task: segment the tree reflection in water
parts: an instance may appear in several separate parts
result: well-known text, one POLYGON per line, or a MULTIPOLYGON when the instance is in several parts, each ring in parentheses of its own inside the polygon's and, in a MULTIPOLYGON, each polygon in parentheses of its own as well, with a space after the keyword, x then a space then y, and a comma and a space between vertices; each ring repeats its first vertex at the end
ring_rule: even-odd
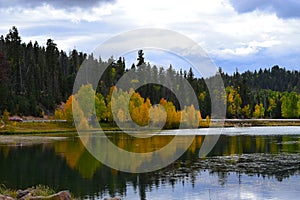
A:
MULTIPOLYGON (((151 191, 164 185, 170 185, 174 187, 175 184, 188 182, 194 185, 196 177, 207 171, 211 174, 219 177, 219 184, 222 185, 226 184, 227 178, 230 173, 253 175, 259 175, 269 177, 275 177, 279 182, 292 175, 299 174, 300 168, 300 137, 297 135, 286 135, 260 136, 240 135, 230 136, 222 135, 214 149, 206 158, 202 159, 198 158, 198 152, 205 136, 198 135, 195 139, 189 149, 178 160, 167 167, 160 170, 149 173, 135 174, 120 172, 105 166, 98 161, 85 149, 80 140, 76 137, 61 141, 51 143, 28 146, 0 146, 0 183, 3 183, 9 187, 18 189, 32 186, 38 184, 44 184, 59 190, 64 189, 68 189, 78 197, 95 196, 102 197, 108 194, 112 196, 126 196, 129 185, 133 187, 134 191, 138 193, 141 199, 146 199, 146 191, 151 191)), ((137 152, 151 152, 160 148, 167 144, 172 140, 173 136, 154 136, 150 138, 134 138, 125 134, 114 133, 108 136, 113 143, 128 151, 137 152)), ((137 162, 132 164, 134 168, 143 167, 143 163, 137 162)), ((168 155, 161 155, 162 159, 168 155)))

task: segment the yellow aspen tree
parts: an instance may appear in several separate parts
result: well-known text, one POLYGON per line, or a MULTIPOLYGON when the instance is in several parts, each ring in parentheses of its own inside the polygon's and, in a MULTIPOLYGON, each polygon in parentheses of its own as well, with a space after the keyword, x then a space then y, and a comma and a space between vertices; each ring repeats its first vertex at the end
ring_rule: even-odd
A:
POLYGON ((261 118, 264 117, 265 110, 263 105, 261 102, 260 104, 257 104, 255 105, 255 109, 253 113, 253 117, 257 118, 261 118))
POLYGON ((106 106, 105 104, 104 97, 99 93, 98 92, 95 96, 95 107, 96 115, 98 119, 98 121, 100 121, 105 120, 106 116, 106 106))
POLYGON ((66 102, 64 110, 64 115, 68 123, 73 123, 73 116, 72 107, 73 97, 75 96, 71 95, 66 102))
POLYGON ((166 119, 167 115, 165 110, 164 107, 158 104, 159 105, 156 105, 150 108, 150 122, 153 127, 161 127, 166 123, 166 119))
POLYGON ((176 109, 173 103, 169 101, 164 100, 166 99, 161 99, 160 101, 160 105, 161 105, 165 108, 167 115, 166 126, 164 127, 169 128, 173 128, 178 125, 179 121, 177 121, 178 119, 178 112, 177 114, 176 109))
POLYGON ((246 118, 250 118, 251 116, 251 112, 250 105, 249 104, 245 105, 242 109, 242 112, 246 118))

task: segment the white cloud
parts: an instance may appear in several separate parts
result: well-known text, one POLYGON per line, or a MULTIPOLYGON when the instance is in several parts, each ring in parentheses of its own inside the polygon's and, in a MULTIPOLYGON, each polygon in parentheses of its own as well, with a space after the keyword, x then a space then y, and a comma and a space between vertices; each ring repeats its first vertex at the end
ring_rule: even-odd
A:
MULTIPOLYGON (((286 55, 287 51, 300 52, 300 36, 299 32, 300 28, 300 19, 286 19, 278 18, 275 13, 266 12, 263 10, 254 10, 250 12, 238 13, 230 3, 230 0, 213 0, 209 1, 201 0, 154 0, 150 1, 126 0, 118 0, 111 4, 100 4, 94 7, 78 8, 59 8, 44 4, 40 6, 32 8, 24 7, 0 9, 0 16, 3 20, 0 23, 0 30, 4 35, 12 25, 16 25, 20 29, 26 29, 27 33, 24 38, 29 39, 33 33, 29 31, 41 26, 41 30, 36 30, 32 37, 41 40, 45 35, 55 39, 58 46, 66 50, 71 49, 75 46, 85 50, 91 50, 104 40, 112 36, 121 32, 139 28, 164 28, 174 30, 186 35, 198 43, 217 61, 220 59, 230 59, 235 60, 239 57, 247 58, 244 62, 248 61, 250 57, 267 51, 271 57, 265 59, 279 58, 283 53, 286 55), (47 31, 47 27, 54 26, 57 28, 51 31, 47 31)), ((143 36, 138 36, 143 40, 143 36)))
POLYGON ((228 59, 233 56, 249 56, 249 55, 258 53, 261 50, 266 48, 270 48, 281 44, 281 42, 277 40, 271 40, 267 41, 268 40, 260 42, 256 41, 251 41, 248 43, 242 43, 236 46, 242 46, 232 49, 228 48, 224 49, 219 49, 211 52, 216 55, 223 58, 228 58, 228 59))
POLYGON ((249 43, 249 46, 258 47, 266 48, 271 47, 275 46, 273 45, 277 45, 281 44, 281 42, 276 40, 269 40, 271 41, 266 41, 260 42, 254 41, 249 43))
POLYGON ((299 18, 300 16, 300 2, 296 0, 270 0, 266 1, 256 0, 230 0, 231 3, 234 7, 237 12, 243 13, 247 12, 251 12, 255 10, 261 10, 265 12, 273 13, 282 18, 299 18))
POLYGON ((62 8, 58 9, 48 4, 44 4, 38 7, 32 8, 9 8, 5 10, 1 9, 7 16, 12 15, 16 15, 11 19, 7 18, 8 21, 13 20, 11 21, 16 21, 16 19, 21 19, 21 22, 31 22, 29 23, 38 22, 50 22, 54 20, 63 20, 63 21, 67 20, 73 22, 79 23, 81 21, 86 21, 90 22, 101 21, 103 16, 111 14, 112 4, 106 4, 100 7, 96 7, 84 9, 75 7, 67 10, 62 8))
POLYGON ((200 44, 208 53, 212 53, 216 56, 222 56, 227 53, 229 55, 249 55, 257 53, 263 48, 271 48, 275 45, 284 49, 291 45, 295 45, 300 43, 297 31, 300 27, 298 20, 285 20, 278 18, 275 14, 269 13, 265 13, 261 11, 254 11, 250 13, 238 14, 229 3, 228 1, 217 0, 211 1, 167 1, 156 1, 146 2, 141 5, 139 1, 131 0, 119 0, 111 13, 115 14, 104 19, 116 25, 129 21, 130 29, 134 23, 138 28, 148 27, 169 28, 185 34, 200 44))
POLYGON ((147 1, 143 2, 136 0, 119 0, 116 5, 116 10, 121 10, 125 17, 129 19, 134 20, 138 26, 169 26, 170 24, 191 23, 199 22, 203 16, 207 16, 214 15, 217 13, 221 14, 227 12, 227 11, 220 0, 213 0, 209 2, 205 1, 194 1, 188 0, 184 1, 180 0, 163 0, 165 1, 157 0, 147 1))
POLYGON ((221 57, 223 55, 225 58, 231 55, 239 56, 243 56, 256 53, 258 52, 258 49, 254 47, 249 46, 245 47, 241 47, 234 49, 224 49, 217 52, 220 53, 221 57))

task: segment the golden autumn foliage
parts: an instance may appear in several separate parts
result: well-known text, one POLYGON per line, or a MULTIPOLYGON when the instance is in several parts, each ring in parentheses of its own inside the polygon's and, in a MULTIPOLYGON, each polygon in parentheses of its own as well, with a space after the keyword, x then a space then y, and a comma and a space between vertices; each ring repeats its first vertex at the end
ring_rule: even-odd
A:
POLYGON ((113 110, 111 106, 112 98, 113 91, 117 88, 114 86, 113 85, 110 89, 110 91, 106 98, 106 112, 105 117, 106 115, 106 120, 109 122, 113 122, 113 115, 112 110, 113 110))
POLYGON ((242 98, 241 97, 237 90, 233 87, 228 87, 226 88, 227 94, 227 109, 228 113, 234 117, 238 117, 241 113, 242 98))
POLYGON ((155 105, 150 108, 150 123, 152 126, 153 127, 163 127, 166 122, 167 116, 166 109, 165 111, 164 107, 159 104, 157 105, 155 105))
MULTIPOLYGON (((145 99, 137 92, 132 89, 129 91, 124 91, 113 86, 106 98, 106 102, 102 95, 95 92, 90 84, 84 85, 79 89, 78 93, 69 97, 63 109, 57 109, 55 112, 55 119, 66 119, 68 123, 73 123, 74 119, 77 125, 82 129, 89 128, 89 120, 96 114, 98 121, 117 122, 123 125, 132 122, 139 126, 149 126, 153 128, 178 128, 181 123, 182 127, 191 128, 196 128, 203 125, 200 111, 193 106, 195 105, 185 106, 182 111, 178 111, 173 103, 162 98, 158 105, 152 105, 150 99, 145 99)), ((205 123, 205 126, 210 123, 205 123)))
POLYGON ((95 97, 96 99, 95 92, 91 84, 86 84, 88 85, 82 85, 75 96, 75 98, 79 105, 79 107, 82 111, 84 115, 84 117, 89 118, 95 113, 93 113, 93 109, 95 106, 95 97))
POLYGON ((185 106, 181 113, 182 117, 182 120, 184 127, 189 128, 198 128, 199 124, 199 120, 202 120, 200 113, 200 111, 196 110, 194 106, 195 105, 190 105, 192 106, 185 106))
POLYGON ((106 115, 107 111, 105 101, 103 96, 99 93, 98 92, 95 96, 95 107, 96 115, 98 119, 98 121, 104 121, 106 119, 106 115))
POLYGON ((167 116, 165 127, 168 128, 173 128, 178 126, 180 122, 181 117, 181 113, 176 111, 176 109, 173 103, 164 99, 161 99, 160 101, 160 105, 163 106, 166 112, 167 116))
POLYGON ((68 99, 65 106, 64 110, 64 114, 65 118, 67 121, 67 122, 71 123, 73 122, 73 118, 72 107, 73 95, 71 95, 68 99))
POLYGON ((250 105, 249 104, 245 105, 242 109, 242 112, 246 118, 250 118, 251 116, 251 112, 250 105))
POLYGON ((262 103, 258 104, 256 104, 255 107, 255 111, 254 109, 253 116, 256 118, 260 118, 264 117, 265 113, 265 111, 264 107, 262 103))
POLYGON ((54 114, 54 118, 57 119, 62 120, 60 119, 65 119, 64 115, 64 111, 61 109, 56 109, 54 114))
POLYGON ((148 125, 150 120, 149 113, 151 105, 150 100, 148 99, 145 101, 143 97, 141 97, 139 93, 134 92, 131 97, 130 99, 129 108, 130 114, 133 121, 140 126, 144 126, 148 125))

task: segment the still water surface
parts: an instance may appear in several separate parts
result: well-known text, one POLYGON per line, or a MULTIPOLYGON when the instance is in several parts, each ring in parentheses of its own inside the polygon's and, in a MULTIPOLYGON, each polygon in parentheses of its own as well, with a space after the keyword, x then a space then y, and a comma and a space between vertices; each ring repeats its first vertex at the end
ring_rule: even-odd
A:
MULTIPOLYGON (((65 134, 45 140, 38 137, 36 141, 16 140, 16 138, 0 138, 0 184, 4 184, 11 188, 22 189, 39 184, 48 185, 57 190, 69 189, 77 198, 88 199, 102 199, 106 197, 119 196, 123 199, 176 199, 180 200, 197 199, 298 199, 300 195, 300 127, 249 127, 245 128, 224 128, 217 144, 206 158, 200 159, 198 155, 202 143, 207 133, 207 129, 191 130, 180 130, 180 134, 197 134, 191 146, 178 160, 167 167, 151 173, 137 174, 123 173, 107 167, 95 159, 84 147, 80 139, 74 134, 69 137, 65 134)), ((113 143, 127 150, 135 152, 148 152, 162 147, 171 141, 174 134, 178 134, 178 130, 166 131, 147 139, 135 138, 123 133, 106 133, 113 143)), ((136 162, 130 167, 137 168, 142 167, 143 163, 136 162)))

